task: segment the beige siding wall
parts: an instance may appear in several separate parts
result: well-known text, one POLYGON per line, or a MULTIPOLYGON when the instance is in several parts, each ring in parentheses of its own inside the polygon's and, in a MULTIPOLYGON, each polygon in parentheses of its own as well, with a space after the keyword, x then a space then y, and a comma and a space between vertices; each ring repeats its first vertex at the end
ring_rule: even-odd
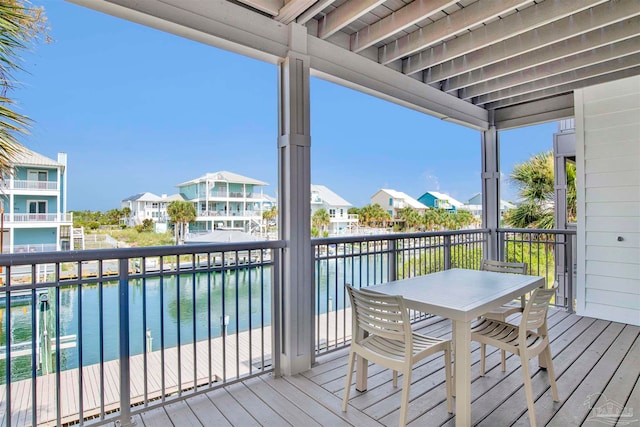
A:
POLYGON ((577 90, 575 96, 578 194, 578 257, 577 310, 579 314, 628 323, 640 325, 640 76, 577 90))

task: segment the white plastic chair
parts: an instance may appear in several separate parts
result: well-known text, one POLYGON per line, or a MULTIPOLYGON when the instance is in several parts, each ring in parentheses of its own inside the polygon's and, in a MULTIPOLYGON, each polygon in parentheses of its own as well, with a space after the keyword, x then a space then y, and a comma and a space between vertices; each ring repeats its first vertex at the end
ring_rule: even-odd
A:
POLYGON ((362 289, 358 290, 347 285, 352 310, 353 336, 350 348, 347 376, 342 411, 347 409, 355 360, 358 355, 372 362, 393 370, 393 386, 397 388, 397 372, 403 373, 402 398, 399 425, 403 427, 406 423, 412 368, 415 363, 436 352, 444 351, 445 361, 445 377, 448 413, 452 413, 451 360, 451 341, 426 336, 412 331, 408 311, 401 296, 389 296, 362 289))
MULTIPOLYGON (((489 260, 482 260, 481 270, 496 272, 518 274, 526 274, 527 265, 524 263, 506 262, 489 260)), ((521 298, 521 305, 519 306, 505 304, 498 308, 484 314, 482 317, 506 322, 506 319, 510 316, 517 313, 522 313, 526 304, 527 303, 524 294, 521 298)), ((506 372, 506 355, 504 350, 501 350, 501 368, 502 372, 506 372)), ((481 357, 484 362, 486 352, 486 346, 481 344, 481 357)))
MULTIPOLYGON (((483 318, 471 328, 471 340, 479 342, 484 346, 489 345, 514 354, 520 356, 522 368, 530 422, 531 426, 536 426, 534 402, 528 361, 539 355, 541 359, 541 366, 546 366, 551 387, 553 400, 558 401, 558 396, 546 322, 549 303, 551 298, 555 293, 556 288, 548 289, 539 288, 534 290, 526 306, 519 325, 515 325, 493 319, 483 318)), ((480 373, 483 377, 485 373, 484 354, 481 359, 480 373)))

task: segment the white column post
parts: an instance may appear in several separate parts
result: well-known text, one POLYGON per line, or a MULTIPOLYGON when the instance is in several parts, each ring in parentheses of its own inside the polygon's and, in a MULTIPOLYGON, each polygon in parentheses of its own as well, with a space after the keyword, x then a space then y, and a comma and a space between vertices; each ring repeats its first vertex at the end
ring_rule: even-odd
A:
POLYGON ((281 332, 281 350, 282 372, 286 375, 292 375, 310 369, 313 356, 313 307, 312 258, 310 236, 310 101, 309 97, 310 59, 307 55, 307 35, 305 27, 293 23, 289 25, 289 53, 279 65, 279 85, 278 89, 279 109, 278 165, 279 169, 278 195, 279 199, 279 238, 286 241, 282 259, 281 296, 281 332))
POLYGON ((499 255, 498 250, 498 242, 497 229, 500 223, 500 182, 499 159, 499 148, 498 133, 495 126, 490 126, 490 128, 482 133, 481 145, 482 161, 482 200, 483 206, 482 213, 483 227, 489 229, 490 233, 486 247, 484 258, 497 260, 499 255))

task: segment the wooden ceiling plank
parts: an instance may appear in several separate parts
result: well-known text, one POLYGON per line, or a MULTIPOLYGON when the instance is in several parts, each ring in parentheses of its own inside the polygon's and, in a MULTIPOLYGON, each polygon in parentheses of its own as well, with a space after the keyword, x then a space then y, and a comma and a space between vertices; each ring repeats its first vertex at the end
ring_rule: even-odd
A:
POLYGON ((527 32, 536 30, 537 28, 597 5, 608 0, 585 0, 579 1, 547 0, 521 11, 510 15, 448 42, 442 46, 412 55, 403 61, 403 71, 407 74, 413 74, 442 62, 444 58, 436 59, 433 51, 437 52, 446 51, 449 58, 460 56, 466 54, 527 32))
POLYGON ((456 3, 458 0, 416 0, 396 11, 377 22, 351 35, 351 50, 355 52, 359 52, 398 32, 402 31, 411 26, 429 17, 435 13, 456 3))
MULTIPOLYGON (((535 50, 594 30, 625 21, 640 14, 640 3, 636 0, 620 0, 615 2, 603 4, 519 35, 513 38, 476 50, 469 54, 455 57, 445 49, 432 49, 431 56, 432 63, 425 74, 425 82, 429 83, 439 81, 496 63, 509 58, 513 58, 535 50)), ((638 28, 632 25, 631 29, 638 28)), ((631 20, 630 25, 635 23, 631 20)))
POLYGON ((613 25, 605 28, 601 28, 594 31, 549 45, 537 50, 519 55, 500 62, 453 77, 444 81, 443 90, 447 91, 460 89, 481 83, 517 72, 579 54, 611 44, 618 43, 638 35, 638 28, 640 28, 640 16, 613 25))
POLYGON ((416 53, 428 47, 467 30, 477 25, 506 13, 530 2, 530 0, 505 0, 501 1, 489 0, 479 0, 479 1, 457 11, 448 16, 398 39, 391 43, 379 48, 379 63, 386 64, 416 53))
POLYGON ((584 81, 598 76, 610 74, 615 72, 640 66, 640 54, 633 54, 624 57, 582 68, 568 72, 540 79, 475 97, 471 101, 476 105, 482 105, 498 101, 502 99, 526 94, 530 92, 536 92, 545 89, 563 86, 571 83, 584 81))
POLYGON ((384 0, 351 0, 344 3, 319 20, 318 25, 318 32, 317 37, 321 39, 326 39, 338 31, 372 10, 376 7, 384 3, 384 0))

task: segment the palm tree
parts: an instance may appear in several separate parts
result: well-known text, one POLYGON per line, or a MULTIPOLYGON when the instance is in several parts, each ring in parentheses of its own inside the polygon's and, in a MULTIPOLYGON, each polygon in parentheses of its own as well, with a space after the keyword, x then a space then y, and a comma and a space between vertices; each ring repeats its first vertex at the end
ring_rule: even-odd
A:
POLYGON ((268 210, 263 212, 262 215, 263 221, 264 219, 267 224, 267 230, 268 230, 270 222, 277 219, 278 213, 277 207, 275 206, 270 206, 272 207, 268 210))
POLYGON ((330 216, 327 210, 323 208, 321 208, 314 212, 312 219, 312 226, 324 232, 326 227, 330 224, 330 216))
POLYGON ((176 244, 183 244, 189 223, 193 222, 196 217, 196 209, 193 203, 186 201, 172 201, 167 207, 167 214, 171 217, 171 222, 175 224, 174 228, 176 240, 176 244))
POLYGON ((415 228, 422 224, 423 224, 422 218, 416 210, 411 207, 407 207, 399 210, 398 212, 398 216, 404 223, 404 229, 415 230, 415 228))
POLYGON ((16 86, 12 76, 13 72, 22 70, 18 63, 20 59, 19 52, 28 48, 32 41, 43 35, 46 37, 47 30, 45 17, 42 9, 26 7, 21 0, 1 0, 0 5, 0 176, 3 177, 10 173, 15 158, 22 150, 22 146, 16 138, 16 133, 26 133, 29 119, 13 110, 14 101, 7 97, 7 93, 16 86))
MULTIPOLYGON (((529 228, 550 229, 554 227, 554 162, 552 151, 536 154, 525 162, 515 166, 510 176, 510 180, 519 188, 519 195, 522 201, 517 208, 505 213, 505 221, 509 226, 517 228, 529 228)), ((569 221, 575 220, 576 208, 575 165, 567 164, 567 202, 568 208, 567 217, 569 221)))

